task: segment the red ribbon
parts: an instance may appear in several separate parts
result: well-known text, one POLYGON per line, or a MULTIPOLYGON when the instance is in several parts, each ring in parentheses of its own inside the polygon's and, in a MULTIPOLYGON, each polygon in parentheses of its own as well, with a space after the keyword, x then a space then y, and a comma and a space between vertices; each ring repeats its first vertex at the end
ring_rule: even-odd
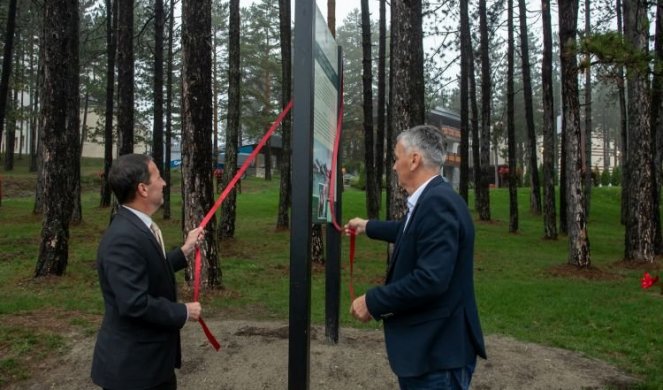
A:
MULTIPOLYGON (((204 229, 224 200, 265 145, 278 126, 283 120, 292 107, 293 104, 291 100, 282 111, 269 129, 226 187, 203 219, 199 226, 200 228, 204 229)), ((199 299, 201 270, 201 255, 200 248, 197 247, 195 252, 194 275, 194 294, 193 299, 196 303, 199 299)), ((218 351, 220 349, 220 345, 205 323, 201 316, 198 321, 212 346, 218 351)))
MULTIPOLYGON (((332 218, 332 224, 337 231, 341 232, 344 230, 337 221, 334 208, 335 196, 335 183, 337 175, 338 157, 339 152, 342 128, 344 106, 343 95, 343 81, 341 78, 341 86, 340 90, 341 98, 337 122, 336 134, 332 156, 332 163, 329 181, 329 190, 328 199, 330 211, 332 218)), ((356 231, 353 229, 349 229, 350 240, 349 259, 350 271, 349 290, 351 301, 354 301, 355 295, 353 284, 353 272, 355 255, 356 235, 356 231)))

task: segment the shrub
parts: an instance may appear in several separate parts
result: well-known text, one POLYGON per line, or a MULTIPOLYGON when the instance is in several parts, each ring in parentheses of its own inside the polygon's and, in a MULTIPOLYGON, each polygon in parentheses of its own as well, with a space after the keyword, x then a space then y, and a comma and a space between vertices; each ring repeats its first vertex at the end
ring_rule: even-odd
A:
POLYGON ((620 186, 622 177, 621 172, 621 166, 617 166, 613 169, 611 177, 611 184, 614 186, 620 186))
POLYGON ((606 169, 601 173, 600 182, 602 186, 607 186, 611 184, 611 175, 609 170, 607 169, 606 169))

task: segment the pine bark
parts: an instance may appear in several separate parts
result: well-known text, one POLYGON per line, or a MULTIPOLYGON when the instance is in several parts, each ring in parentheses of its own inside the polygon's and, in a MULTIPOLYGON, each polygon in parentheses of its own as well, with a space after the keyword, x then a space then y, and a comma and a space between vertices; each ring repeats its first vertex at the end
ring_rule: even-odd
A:
POLYGON ((373 101, 372 84, 373 84, 372 67, 372 51, 371 42, 370 19, 368 4, 368 0, 361 0, 362 56, 362 61, 363 69, 362 73, 363 119, 364 141, 364 160, 366 179, 366 192, 365 190, 367 215, 369 219, 374 219, 378 217, 379 213, 379 196, 377 184, 376 169, 376 161, 374 153, 373 101))
POLYGON ((165 21, 163 0, 154 0, 154 26, 155 30, 154 57, 154 70, 153 81, 154 85, 153 130, 152 157, 160 172, 163 172, 164 167, 163 144, 163 134, 164 130, 163 115, 164 98, 163 93, 164 71, 163 67, 164 39, 164 29, 165 21))
POLYGON ((660 199, 663 163, 663 121, 661 117, 663 110, 663 64, 660 63, 663 61, 663 2, 659 1, 657 5, 654 53, 655 62, 651 93, 651 117, 652 145, 654 146, 653 191, 652 195, 653 203, 653 210, 655 229, 655 255, 663 254, 663 239, 661 231, 660 204, 660 199))
MULTIPOLYGON (((583 149, 583 179, 585 183, 584 187, 587 218, 589 218, 591 202, 591 194, 593 185, 592 174, 592 92, 591 65, 591 56, 588 51, 585 55, 585 76, 584 105, 585 125, 582 138, 583 142, 581 146, 583 149)), ((585 37, 589 38, 591 31, 590 22, 591 24, 591 13, 590 0, 585 0, 585 37)))
POLYGON ((536 132, 534 120, 533 98, 530 66, 526 6, 525 0, 518 0, 520 29, 521 55, 523 86, 523 92, 526 118, 527 128, 527 155, 528 159, 527 163, 530 173, 530 212, 535 215, 541 215, 541 193, 537 154, 536 132))
POLYGON ((470 132, 469 121, 469 78, 471 42, 471 38, 469 26, 469 7, 467 1, 460 1, 460 34, 461 56, 460 91, 460 116, 461 120, 460 127, 461 138, 460 151, 461 164, 460 173, 459 192, 467 204, 469 188, 468 182, 469 158, 469 136, 470 132))
MULTIPOLYGON (((8 5, 7 14, 7 23, 6 32, 4 38, 2 76, 0 80, 0 149, 1 145, 2 137, 7 109, 7 102, 9 91, 9 81, 12 70, 12 53, 13 49, 14 33, 16 25, 17 0, 10 0, 8 5)), ((9 147, 5 149, 9 151, 9 147)))
MULTIPOLYGON (((226 131, 225 156, 223 179, 223 189, 230 182, 237 172, 237 157, 239 141, 240 121, 240 42, 239 38, 240 30, 240 13, 239 0, 230 0, 229 33, 229 78, 228 101, 228 125, 226 131)), ((232 189, 222 206, 221 223, 218 236, 223 239, 233 238, 235 230, 237 189, 232 189)))
MULTIPOLYGON (((31 62, 31 76, 34 82, 32 86, 31 101, 30 138, 30 159, 29 172, 37 172, 37 136, 38 132, 37 125, 38 121, 39 93, 39 85, 42 74, 42 54, 41 56, 42 48, 40 47, 38 51, 37 57, 36 75, 33 71, 33 63, 34 65, 33 53, 30 54, 31 62)), ((34 44, 30 44, 31 48, 33 48, 34 44)))
POLYGON ((113 159, 113 135, 114 103, 115 64, 117 29, 118 17, 117 13, 118 9, 118 0, 105 0, 107 13, 106 20, 106 41, 107 45, 106 50, 107 61, 106 74, 105 114, 104 133, 104 169, 102 178, 100 207, 109 207, 111 203, 111 191, 108 180, 108 176, 113 159))
POLYGON ((379 5, 379 26, 378 49, 378 64, 377 117, 376 140, 375 145, 376 167, 376 172, 378 196, 378 200, 380 203, 382 198, 383 180, 384 174, 389 171, 390 160, 384 158, 385 154, 385 114, 386 92, 386 0, 380 0, 379 5))
POLYGON ((555 200, 555 184, 554 180, 555 170, 555 152, 556 148, 555 135, 555 123, 553 89, 552 62, 552 49, 553 51, 551 20, 550 4, 550 0, 542 0, 543 45, 542 72, 543 107, 543 201, 543 213, 544 235, 545 239, 557 239, 556 209, 555 200))
POLYGON ((507 131, 509 178, 509 233, 516 233, 518 230, 518 214, 517 191, 516 162, 516 148, 515 135, 514 112, 514 36, 513 32, 514 28, 513 15, 513 0, 507 0, 507 28, 508 32, 507 45, 507 131))
POLYGON ((581 268, 587 268, 591 266, 585 202, 584 182, 582 174, 583 168, 581 155, 582 151, 582 130, 580 126, 578 81, 577 77, 578 71, 576 55, 576 40, 578 5, 577 0, 559 0, 560 47, 562 79, 562 96, 564 104, 563 120, 566 124, 567 164, 566 168, 568 197, 567 207, 569 248, 568 263, 581 268))
POLYGON ((117 54, 118 80, 118 111, 117 115, 119 155, 133 153, 134 143, 134 52, 133 44, 134 0, 116 0, 118 4, 117 54))
MULTIPOLYGON (((422 7, 421 0, 408 1, 402 0, 393 0, 392 5, 392 40, 393 48, 392 53, 393 65, 391 69, 393 80, 392 110, 393 128, 401 131, 417 125, 423 124, 425 120, 424 87, 422 24, 422 7)), ((393 219, 401 219, 406 213, 406 193, 401 187, 396 185, 398 179, 392 175, 392 185, 390 191, 390 214, 393 219)), ((394 145, 397 134, 392 134, 392 141, 394 145)))
POLYGON ((163 218, 167 220, 171 218, 171 190, 172 186, 171 180, 171 168, 170 164, 171 156, 172 124, 173 90, 173 62, 174 58, 173 51, 174 19, 174 0, 170 0, 168 27, 169 31, 168 40, 168 55, 166 72, 166 76, 165 121, 165 161, 167 162, 164 167, 163 176, 165 181, 171 184, 164 188, 164 202, 162 206, 163 214, 163 218))
MULTIPOLYGON (((183 88, 182 103, 182 161, 183 183, 182 187, 184 215, 183 226, 183 234, 198 226, 206 214, 214 205, 211 165, 212 148, 211 141, 212 134, 211 53, 211 0, 184 0, 182 4, 182 84, 183 88)), ((221 271, 219 264, 216 234, 216 219, 212 217, 206 227, 203 243, 199 246, 202 257, 201 286, 208 288, 221 287, 221 271)), ((194 262, 190 260, 187 270, 187 279, 191 280, 194 262)))
MULTIPOLYGON (((17 102, 16 102, 18 93, 15 88, 8 94, 13 95, 8 102, 5 109, 8 114, 6 120, 7 124, 5 152, 3 165, 5 171, 12 171, 14 166, 14 155, 16 136, 16 124, 17 102)), ((18 65, 18 62, 14 65, 18 65)))
MULTIPOLYGON (((280 173, 279 202, 276 229, 289 229, 289 211, 291 200, 291 134, 292 118, 289 112, 284 118, 280 128, 282 139, 282 149, 280 163, 280 173)), ((279 0, 279 25, 282 69, 281 106, 283 110, 291 100, 292 92, 291 31, 291 4, 289 0, 279 0)))
POLYGON ((44 186, 44 214, 39 251, 35 272, 36 277, 51 275, 63 275, 68 264, 69 225, 73 209, 74 199, 71 195, 75 188, 75 181, 79 178, 80 164, 78 153, 80 114, 79 89, 79 31, 78 0, 65 0, 58 2, 44 2, 44 71, 45 75, 41 113, 43 124, 43 136, 44 159, 41 173, 44 186))
MULTIPOLYGON (((472 150, 473 172, 473 182, 476 195, 481 175, 480 140, 479 112, 478 105, 476 83, 476 76, 474 64, 474 54, 473 50, 469 50, 469 94, 471 114, 470 118, 472 137, 472 150)), ((478 209, 478 201, 476 196, 475 197, 475 209, 478 209)), ((471 37, 470 38, 470 45, 472 44, 471 37)))
MULTIPOLYGON (((625 260, 653 262, 655 253, 654 242, 655 227, 652 218, 654 203, 652 198, 653 190, 653 163, 652 136, 650 122, 650 101, 648 91, 648 85, 647 64, 635 62, 627 66, 628 135, 627 142, 627 170, 624 175, 629 177, 628 183, 631 189, 627 205, 625 235, 625 260)), ((636 51, 643 52, 647 51, 648 37, 647 3, 643 0, 624 1, 624 19, 625 41, 636 51)))
POLYGON ((489 44, 487 19, 486 0, 479 0, 480 26, 481 64, 482 86, 481 84, 482 96, 481 123, 480 148, 480 167, 481 171, 476 190, 477 206, 477 210, 480 220, 487 221, 491 220, 490 209, 489 187, 490 167, 490 138, 491 116, 491 78, 489 56, 489 44))
MULTIPOLYGON (((619 95, 620 117, 620 159, 619 163, 622 168, 621 187, 621 223, 625 225, 626 221, 628 205, 629 189, 628 175, 624 174, 628 171, 627 162, 628 164, 628 130, 626 98, 625 80, 623 66, 618 66, 618 85, 619 95)), ((623 5, 621 0, 616 0, 616 19, 618 32, 624 36, 623 19, 623 5)))

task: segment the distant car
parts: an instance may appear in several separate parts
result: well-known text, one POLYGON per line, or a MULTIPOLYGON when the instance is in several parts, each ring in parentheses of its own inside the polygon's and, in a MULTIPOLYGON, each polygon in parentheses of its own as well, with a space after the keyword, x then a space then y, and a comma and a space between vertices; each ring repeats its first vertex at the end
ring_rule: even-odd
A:
POLYGON ((344 185, 351 185, 351 183, 357 179, 357 176, 350 173, 347 173, 343 175, 343 181, 344 185))

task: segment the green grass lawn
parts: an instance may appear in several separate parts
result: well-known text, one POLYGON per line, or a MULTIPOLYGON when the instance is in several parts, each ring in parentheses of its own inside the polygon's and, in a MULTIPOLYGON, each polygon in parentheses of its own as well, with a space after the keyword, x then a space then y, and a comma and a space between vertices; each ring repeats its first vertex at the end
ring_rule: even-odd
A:
MULTIPOLYGON (((486 334, 504 334, 521 340, 578 351, 614 364, 643 379, 642 389, 660 389, 663 384, 663 297, 657 289, 644 291, 638 286, 643 267, 626 267, 622 264, 624 231, 619 222, 620 188, 597 188, 593 189, 589 231, 593 270, 580 272, 566 267, 568 242, 565 236, 556 241, 543 240, 542 218, 533 216, 528 211, 529 190, 519 189, 520 233, 508 234, 508 191, 501 189, 491 191, 492 222, 476 222, 475 283, 482 325, 486 334)), ((33 195, 4 196, 0 209, 0 384, 28 376, 30 362, 48 354, 64 350, 66 331, 74 329, 93 335, 103 309, 94 263, 97 243, 109 219, 109 209, 99 209, 97 164, 84 162, 83 224, 71 228, 70 253, 66 276, 36 280, 32 278, 40 239, 41 217, 32 215, 33 195), (32 320, 27 326, 21 319, 32 320)), ((203 292, 201 300, 207 317, 287 320, 289 283, 289 233, 274 230, 278 200, 278 177, 272 183, 248 177, 238 198, 236 238, 220 243, 223 290, 203 292)), ((354 285, 359 294, 384 276, 386 247, 363 236, 358 238, 354 285)), ((173 189, 173 220, 163 221, 159 212, 155 218, 163 230, 167 247, 181 243, 179 186, 173 189)), ((348 268, 348 240, 343 239, 343 275, 341 313, 341 325, 357 327, 378 327, 376 323, 361 325, 349 317, 348 268)), ((313 273, 312 294, 312 318, 315 323, 324 324, 324 270, 316 266, 313 273)), ((365 215, 364 193, 349 188, 343 195, 343 219, 365 215)), ((34 176, 20 165, 13 173, 2 172, 3 186, 18 181, 34 182, 34 176)), ((190 298, 190 290, 183 288, 182 299, 190 298)), ((186 286, 182 272, 179 285, 186 286)), ((179 171, 173 171, 173 178, 179 178, 179 171)))

